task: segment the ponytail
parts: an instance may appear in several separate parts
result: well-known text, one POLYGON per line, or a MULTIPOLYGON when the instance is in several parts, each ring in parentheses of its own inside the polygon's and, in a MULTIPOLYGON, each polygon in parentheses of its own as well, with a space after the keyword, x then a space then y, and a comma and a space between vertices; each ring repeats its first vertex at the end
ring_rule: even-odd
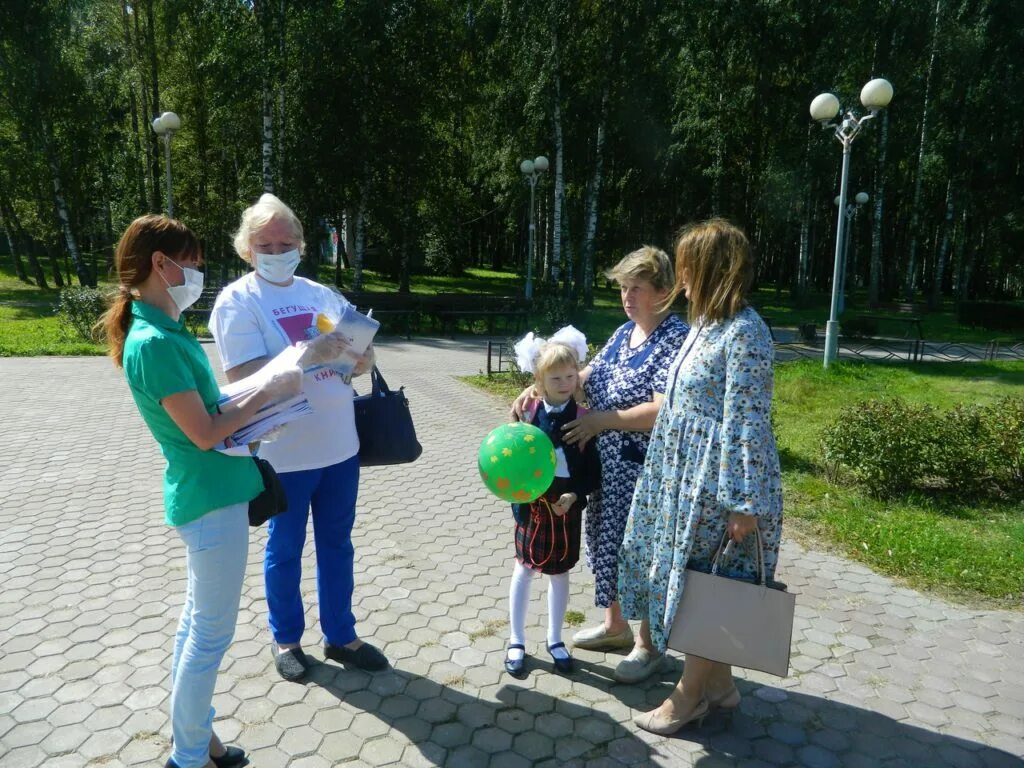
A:
POLYGON ((130 289, 122 285, 112 298, 108 309, 100 318, 94 329, 109 345, 108 353, 116 367, 123 367, 123 354, 125 341, 132 319, 131 307, 133 299, 130 289))

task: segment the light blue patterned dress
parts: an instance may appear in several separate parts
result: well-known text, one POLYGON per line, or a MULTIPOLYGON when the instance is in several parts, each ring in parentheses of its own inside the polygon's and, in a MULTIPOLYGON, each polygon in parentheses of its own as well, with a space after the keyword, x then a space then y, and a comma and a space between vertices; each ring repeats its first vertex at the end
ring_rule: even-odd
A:
MULTIPOLYGON (((684 586, 687 567, 708 572, 731 511, 757 515, 767 577, 773 579, 782 527, 782 490, 778 455, 770 424, 774 349, 768 328, 754 310, 746 308, 727 321, 694 327, 669 371, 669 388, 654 426, 643 469, 635 491, 619 558, 619 597, 623 614, 630 620, 649 618, 652 638, 657 649, 664 652, 684 586)), ((720 562, 719 574, 741 578, 755 577, 754 538, 750 537, 724 562, 720 562)))

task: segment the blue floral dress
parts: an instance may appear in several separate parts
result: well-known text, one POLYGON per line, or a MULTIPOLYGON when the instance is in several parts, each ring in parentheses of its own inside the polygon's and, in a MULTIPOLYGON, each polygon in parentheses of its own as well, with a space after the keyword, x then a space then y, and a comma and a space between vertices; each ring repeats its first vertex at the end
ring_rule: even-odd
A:
MULTIPOLYGON (((585 522, 587 562, 595 577, 595 605, 606 608, 617 599, 618 556, 636 482, 642 468, 648 442, 648 433, 606 430, 596 437, 601 466, 601 486, 589 499, 585 522)), ((669 368, 690 329, 676 314, 669 314, 645 340, 633 348, 628 342, 636 323, 629 321, 620 327, 590 363, 591 371, 584 385, 590 409, 621 410, 651 401, 655 392, 663 393, 667 385, 669 368)))
MULTIPOLYGON (((773 344, 766 324, 748 307, 729 320, 694 328, 669 371, 670 384, 653 431, 643 471, 637 484, 619 556, 619 598, 624 616, 630 619, 649 619, 652 639, 659 650, 664 652, 685 582, 687 567, 708 573, 731 511, 757 515, 767 579, 774 576, 782 527, 782 490, 778 455, 770 421, 773 381, 773 344)), ((718 569, 723 576, 752 579, 757 571, 751 536, 718 569)))

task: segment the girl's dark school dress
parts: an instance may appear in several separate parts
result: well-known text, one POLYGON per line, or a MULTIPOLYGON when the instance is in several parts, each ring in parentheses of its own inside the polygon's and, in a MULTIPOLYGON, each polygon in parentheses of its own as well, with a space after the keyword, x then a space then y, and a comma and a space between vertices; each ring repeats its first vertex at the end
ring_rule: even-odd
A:
POLYGON ((527 567, 545 574, 560 574, 568 571, 579 561, 583 511, 587 503, 587 495, 598 488, 600 483, 600 464, 595 439, 590 439, 582 452, 578 443, 571 445, 563 442, 562 427, 586 412, 571 399, 560 413, 548 413, 540 401, 534 401, 535 409, 531 415, 528 411, 528 422, 541 429, 550 439, 555 449, 563 448, 570 478, 555 477, 550 487, 543 496, 528 504, 512 504, 513 515, 516 521, 515 538, 516 558, 527 567), (577 500, 565 515, 558 518, 551 509, 562 493, 576 493, 577 500))

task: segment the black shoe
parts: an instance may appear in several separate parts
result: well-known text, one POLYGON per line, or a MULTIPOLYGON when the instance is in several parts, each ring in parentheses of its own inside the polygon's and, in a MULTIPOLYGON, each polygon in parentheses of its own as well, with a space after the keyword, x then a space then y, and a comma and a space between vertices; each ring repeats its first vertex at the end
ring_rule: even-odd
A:
POLYGON ((565 649, 565 645, 562 641, 553 645, 548 646, 548 652, 551 654, 556 671, 563 674, 570 674, 574 669, 574 665, 572 657, 564 658, 557 657, 551 652, 555 649, 560 648, 565 649))
POLYGON ((233 746, 225 746, 226 751, 224 755, 217 757, 211 755, 210 758, 218 768, 240 768, 249 764, 249 761, 245 752, 241 748, 233 746))
POLYGON ((324 658, 338 662, 348 667, 353 667, 366 671, 379 671, 387 668, 389 663, 381 651, 372 645, 364 642, 358 649, 352 650, 340 645, 324 644, 324 658))
POLYGON ((274 644, 270 647, 274 655, 274 662, 278 673, 285 680, 293 682, 301 680, 305 675, 310 665, 309 661, 303 651, 299 648, 286 650, 278 652, 278 645, 274 644))
POLYGON ((518 679, 525 679, 526 675, 525 668, 525 661, 526 657, 524 644, 509 644, 508 650, 516 649, 524 651, 523 657, 517 660, 511 660, 507 654, 504 662, 504 666, 507 673, 511 676, 518 679))

